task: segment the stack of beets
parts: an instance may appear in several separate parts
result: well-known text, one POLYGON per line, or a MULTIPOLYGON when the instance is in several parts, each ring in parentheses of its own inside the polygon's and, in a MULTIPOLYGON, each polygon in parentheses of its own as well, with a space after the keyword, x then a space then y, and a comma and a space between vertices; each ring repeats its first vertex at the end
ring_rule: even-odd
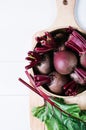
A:
POLYGON ((36 87, 38 87, 42 86, 47 90, 58 95, 64 95, 73 96, 85 90, 86 90, 86 38, 85 34, 83 34, 76 30, 71 27, 67 28, 64 28, 60 29, 50 32, 45 32, 45 34, 44 36, 36 37, 36 41, 37 43, 33 51, 29 51, 28 54, 29 55, 25 58, 29 61, 29 65, 28 65, 24 68, 28 69, 32 68, 34 72, 34 80, 36 87))

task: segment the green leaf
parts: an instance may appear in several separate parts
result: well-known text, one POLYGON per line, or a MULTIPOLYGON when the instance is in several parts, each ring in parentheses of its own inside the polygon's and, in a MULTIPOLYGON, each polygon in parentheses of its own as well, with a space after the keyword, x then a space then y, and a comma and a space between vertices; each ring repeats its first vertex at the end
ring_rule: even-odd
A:
POLYGON ((80 115, 78 115, 80 111, 80 109, 77 104, 66 104, 62 98, 52 98, 51 100, 54 102, 56 102, 54 103, 62 109, 69 113, 74 115, 78 117, 80 115))
POLYGON ((58 106, 56 107, 53 106, 49 103, 47 101, 45 105, 44 103, 44 106, 34 108, 32 111, 33 115, 34 116, 38 118, 46 124, 47 128, 47 130, 86 130, 86 111, 81 111, 77 104, 66 104, 63 99, 59 98, 51 98, 51 100, 58 106))
POLYGON ((37 117, 38 118, 42 121, 45 121, 52 118, 52 106, 51 108, 50 104, 49 104, 42 106, 33 108, 32 110, 33 116, 37 117))
POLYGON ((85 121, 86 123, 86 111, 81 111, 80 114, 81 119, 85 121))
POLYGON ((59 119, 57 120, 53 115, 51 119, 52 120, 46 120, 45 123, 47 127, 48 130, 66 130, 68 129, 64 126, 62 124, 59 119))

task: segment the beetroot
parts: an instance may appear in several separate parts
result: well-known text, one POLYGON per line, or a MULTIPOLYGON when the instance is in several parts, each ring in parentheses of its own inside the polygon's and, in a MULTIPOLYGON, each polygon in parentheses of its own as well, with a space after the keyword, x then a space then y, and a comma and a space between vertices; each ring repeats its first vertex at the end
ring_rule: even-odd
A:
POLYGON ((52 80, 48 87, 50 87, 48 88, 52 91, 51 92, 58 94, 62 94, 63 92, 63 86, 68 82, 68 78, 67 77, 56 72, 54 72, 50 75, 53 75, 52 80))
POLYGON ((70 74, 76 66, 77 64, 77 58, 72 52, 66 51, 63 51, 59 52, 55 52, 54 55, 54 66, 57 72, 61 73, 59 74, 65 74, 63 75, 67 74, 70 74))
POLYGON ((36 65, 37 70, 42 74, 46 74, 50 73, 51 69, 50 66, 51 68, 51 64, 49 55, 45 54, 46 55, 42 56, 41 61, 40 63, 36 65))
POLYGON ((35 83, 36 87, 43 85, 47 85, 50 91, 57 94, 62 94, 63 92, 63 87, 68 81, 68 77, 67 77, 56 72, 52 72, 52 73, 49 74, 51 75, 35 75, 34 78, 35 83))

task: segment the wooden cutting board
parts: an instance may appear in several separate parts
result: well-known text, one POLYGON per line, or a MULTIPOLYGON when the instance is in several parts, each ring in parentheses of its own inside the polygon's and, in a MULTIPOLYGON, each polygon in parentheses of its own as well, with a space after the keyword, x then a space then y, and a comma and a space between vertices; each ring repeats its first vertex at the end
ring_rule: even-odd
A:
MULTIPOLYGON (((35 39, 36 36, 40 36, 44 34, 43 32, 47 31, 51 31, 55 30, 59 28, 65 27, 72 26, 76 28, 82 32, 86 33, 85 32, 85 31, 80 28, 76 22, 74 15, 74 9, 76 0, 56 0, 57 11, 58 13, 55 21, 52 25, 52 26, 46 29, 36 33, 33 37, 33 45, 35 45, 36 44, 35 39), (66 5, 62 2, 65 1, 67 1, 67 4, 66 5)), ((47 130, 44 125, 41 121, 34 117, 33 117, 31 112, 32 108, 36 106, 43 105, 44 102, 43 99, 36 94, 34 92, 30 91, 30 124, 31 130, 47 130)), ((84 98, 86 99, 86 91, 84 94, 84 98)), ((70 99, 73 101, 73 98, 70 99)), ((76 98, 75 100, 77 100, 76 98)))

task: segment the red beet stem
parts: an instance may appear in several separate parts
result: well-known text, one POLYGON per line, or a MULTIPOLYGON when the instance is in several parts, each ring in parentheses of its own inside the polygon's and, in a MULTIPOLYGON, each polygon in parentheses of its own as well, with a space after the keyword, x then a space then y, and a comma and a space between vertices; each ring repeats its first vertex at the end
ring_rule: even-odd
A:
POLYGON ((45 53, 52 50, 54 48, 42 47, 36 47, 35 50, 37 53, 45 53))
POLYGON ((38 37, 35 37, 35 39, 39 44, 43 39, 45 42, 46 38, 47 37, 42 36, 38 37))
POLYGON ((40 86, 44 84, 47 84, 51 82, 51 78, 49 76, 43 75, 35 75, 34 78, 35 83, 36 87, 40 86))
POLYGON ((71 85, 75 84, 75 81, 72 81, 70 82, 65 85, 64 86, 64 90, 68 89, 71 85))
POLYGON ((36 93, 41 96, 39 92, 33 87, 24 81, 23 79, 19 78, 19 81, 25 85, 27 87, 36 93))
POLYGON ((77 76, 80 84, 86 84, 86 71, 80 68, 76 68, 75 71, 75 73, 77 76))
POLYGON ((80 54, 85 54, 86 52, 86 41, 77 31, 73 31, 72 34, 71 33, 68 40, 65 44, 66 46, 79 53, 80 54))
POLYGON ((67 33, 71 34, 74 30, 74 28, 70 26, 67 28, 65 28, 67 33))
POLYGON ((31 74, 27 71, 25 71, 25 72, 27 76, 30 81, 30 82, 35 89, 35 83, 33 78, 31 74))
POLYGON ((50 96, 49 96, 39 89, 37 88, 38 91, 43 98, 53 106, 56 104, 52 101, 51 102, 50 96))
POLYGON ((28 57, 26 57, 26 61, 27 59, 29 61, 29 65, 25 66, 25 69, 29 69, 33 67, 39 63, 41 59, 41 55, 34 51, 29 51, 28 53, 28 57))
POLYGON ((72 96, 77 94, 77 85, 75 81, 71 81, 65 85, 64 86, 63 88, 65 92, 65 95, 72 96))
POLYGON ((86 78, 86 71, 80 68, 76 68, 75 70, 79 75, 80 73, 80 77, 81 75, 85 80, 86 78))
MULTIPOLYGON (((73 31, 73 35, 78 38, 83 42, 83 46, 84 45, 86 44, 86 40, 76 31, 73 31)), ((85 47, 86 49, 86 46, 84 46, 85 47)))
POLYGON ((41 47, 36 47, 35 50, 37 53, 44 53, 50 51, 54 49, 56 49, 57 45, 54 40, 52 36, 49 32, 45 32, 45 35, 44 36, 39 38, 40 37, 36 38, 37 42, 39 42, 40 46, 41 47), (45 38, 44 39, 44 37, 45 37, 45 38))
POLYGON ((26 71, 27 70, 35 66, 35 64, 36 66, 38 62, 33 62, 29 63, 29 65, 25 66, 26 71))

